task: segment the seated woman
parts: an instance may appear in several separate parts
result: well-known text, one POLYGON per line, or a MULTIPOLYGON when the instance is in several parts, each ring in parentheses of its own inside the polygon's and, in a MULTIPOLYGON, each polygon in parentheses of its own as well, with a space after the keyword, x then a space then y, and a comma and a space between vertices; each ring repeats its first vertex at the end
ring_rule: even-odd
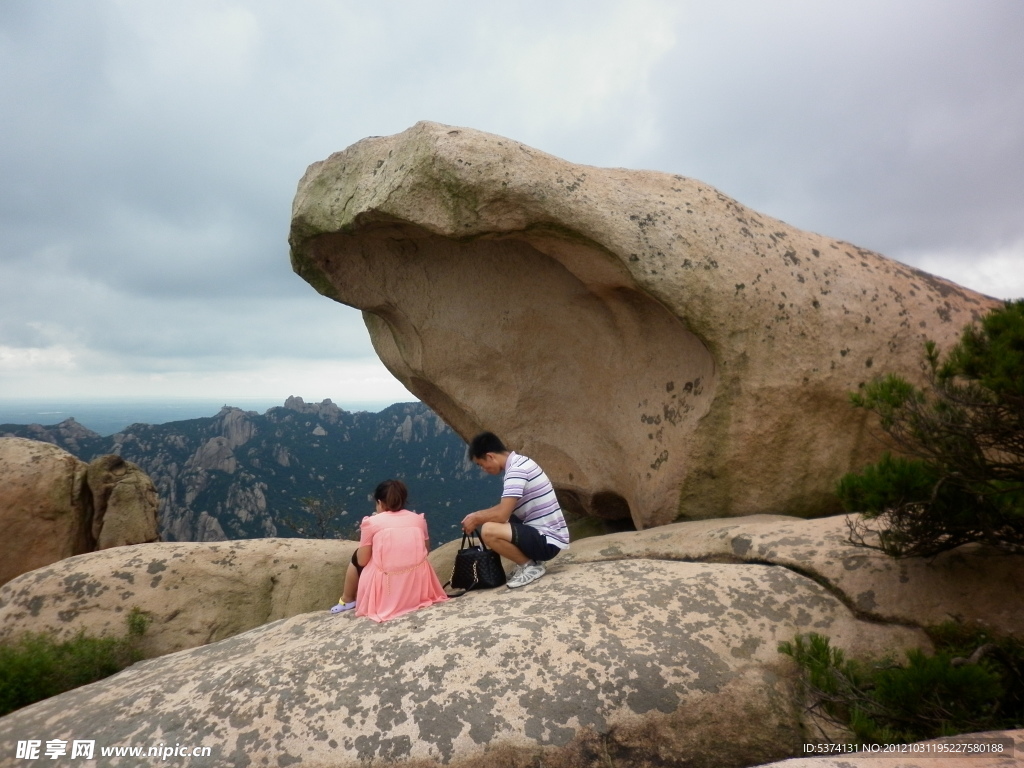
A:
POLYGON ((447 599, 439 580, 427 559, 429 536, 423 515, 406 510, 407 488, 400 480, 387 480, 378 485, 375 492, 376 512, 362 520, 360 544, 347 570, 344 590, 340 603, 331 610, 333 614, 356 608, 356 614, 381 622, 447 599))

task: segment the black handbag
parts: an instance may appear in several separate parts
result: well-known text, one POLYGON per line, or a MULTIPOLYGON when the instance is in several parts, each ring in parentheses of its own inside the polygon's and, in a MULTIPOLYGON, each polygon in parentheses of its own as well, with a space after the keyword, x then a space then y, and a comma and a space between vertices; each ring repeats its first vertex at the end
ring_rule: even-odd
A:
POLYGON ((464 534, 460 548, 456 555, 450 580, 446 586, 466 591, 498 587, 506 583, 506 576, 498 553, 486 547, 482 541, 478 544, 473 544, 476 537, 472 534, 464 534), (466 545, 469 538, 469 546, 466 545))

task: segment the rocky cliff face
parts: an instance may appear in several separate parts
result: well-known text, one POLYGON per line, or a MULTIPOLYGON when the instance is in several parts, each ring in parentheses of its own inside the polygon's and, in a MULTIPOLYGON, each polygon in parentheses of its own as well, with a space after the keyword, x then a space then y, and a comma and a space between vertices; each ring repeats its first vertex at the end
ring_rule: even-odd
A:
POLYGON ((352 530, 373 507, 368 501, 377 482, 388 477, 400 477, 409 484, 411 507, 426 514, 434 537, 452 538, 456 522, 469 511, 493 504, 501 486, 465 459, 465 444, 430 410, 420 403, 395 405, 379 413, 347 413, 332 402, 310 403, 293 396, 282 406, 264 414, 227 407, 214 417, 156 425, 137 424, 109 438, 99 437, 71 420, 55 426, 3 427, 3 432, 29 434, 66 447, 85 459, 101 453, 117 454, 143 467, 158 488, 162 539, 169 541, 204 541, 294 535, 283 519, 307 520, 304 499, 314 499, 338 511, 342 529, 352 530))
POLYGON ((879 372, 898 372, 919 381, 925 338, 947 347, 965 326, 999 302, 854 245, 798 229, 746 207, 705 183, 673 174, 577 166, 501 136, 433 123, 420 123, 398 135, 366 139, 309 167, 295 194, 290 241, 293 268, 324 295, 362 310, 376 350, 393 374, 465 437, 489 428, 539 461, 565 496, 592 517, 631 519, 639 529, 678 520, 775 512, 809 517, 838 510, 833 490, 837 477, 874 459, 884 446, 871 434, 869 416, 848 406, 848 393, 879 372))

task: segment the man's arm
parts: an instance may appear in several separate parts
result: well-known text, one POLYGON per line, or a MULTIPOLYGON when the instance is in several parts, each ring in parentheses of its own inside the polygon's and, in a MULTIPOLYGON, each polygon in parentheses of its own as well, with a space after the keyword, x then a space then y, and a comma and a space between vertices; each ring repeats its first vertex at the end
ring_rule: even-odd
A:
POLYGON ((462 528, 465 533, 470 533, 474 531, 485 522, 507 523, 513 512, 519 499, 514 497, 503 497, 497 506, 473 512, 466 516, 462 522, 462 528))

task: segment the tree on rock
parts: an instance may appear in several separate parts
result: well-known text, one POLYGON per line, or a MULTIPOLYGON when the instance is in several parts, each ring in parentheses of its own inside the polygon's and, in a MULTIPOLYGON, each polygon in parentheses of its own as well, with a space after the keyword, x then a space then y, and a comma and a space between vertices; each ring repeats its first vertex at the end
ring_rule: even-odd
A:
POLYGON ((968 326, 943 361, 933 341, 924 345, 929 385, 922 390, 893 374, 869 383, 861 392, 851 395, 852 404, 878 413, 883 427, 905 455, 885 455, 878 463, 842 477, 837 490, 845 509, 864 513, 860 519, 850 521, 851 542, 881 550, 894 557, 931 556, 970 542, 980 542, 1017 552, 1024 552, 1024 300, 1015 300, 991 312, 977 325, 968 326))
POLYGON ((281 523, 295 532, 300 538, 315 539, 345 539, 358 541, 360 537, 360 521, 346 523, 341 519, 349 514, 344 505, 336 501, 332 493, 328 493, 326 498, 306 497, 299 499, 303 515, 286 515, 281 518, 281 523))

